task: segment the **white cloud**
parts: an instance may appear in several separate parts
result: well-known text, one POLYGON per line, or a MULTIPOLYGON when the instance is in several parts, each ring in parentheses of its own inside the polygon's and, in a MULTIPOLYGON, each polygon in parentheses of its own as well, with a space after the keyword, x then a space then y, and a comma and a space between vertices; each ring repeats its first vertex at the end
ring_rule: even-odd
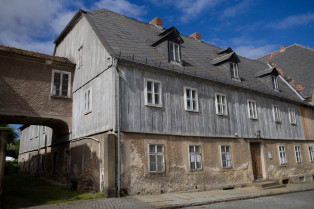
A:
POLYGON ((67 9, 67 4, 61 0, 49 1, 51 0, 30 0, 26 1, 22 0, 12 0, 3 2, 0 8, 0 43, 2 44, 45 53, 52 53, 53 49, 53 40, 61 30, 69 21, 74 12, 74 11, 67 9))
POLYGON ((94 6, 94 7, 98 9, 101 8, 105 8, 113 11, 127 16, 130 17, 141 20, 143 15, 146 14, 146 11, 144 6, 140 6, 129 2, 130 1, 122 0, 100 0, 100 1, 95 3, 94 6))
POLYGON ((268 25, 267 27, 269 28, 276 29, 286 29, 290 27, 300 26, 309 24, 310 23, 314 22, 314 13, 310 13, 306 14, 303 14, 299 15, 289 16, 273 23, 268 25))
POLYGON ((275 51, 277 49, 276 45, 266 45, 257 47, 253 45, 241 45, 243 46, 238 46, 232 49, 237 53, 237 54, 248 58, 253 59, 257 58, 275 51))
POLYGON ((238 16, 246 12, 252 4, 253 2, 250 0, 243 0, 242 2, 232 7, 229 7, 225 9, 222 13, 222 18, 230 18, 238 16))

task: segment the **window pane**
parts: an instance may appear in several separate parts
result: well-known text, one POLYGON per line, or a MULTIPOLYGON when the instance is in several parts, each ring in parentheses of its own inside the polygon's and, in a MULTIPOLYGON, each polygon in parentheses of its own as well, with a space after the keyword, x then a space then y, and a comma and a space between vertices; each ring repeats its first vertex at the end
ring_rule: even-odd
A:
POLYGON ((175 46, 175 61, 180 61, 179 52, 180 54, 179 49, 179 45, 178 44, 174 44, 175 46))
POLYGON ((196 153, 200 153, 200 146, 195 146, 195 151, 196 153))
POLYGON ((225 146, 221 146, 221 152, 225 152, 225 146))
POLYGON ((159 94, 155 94, 155 104, 158 104, 156 105, 160 104, 159 98, 159 94))
POLYGON ((197 169, 201 169, 201 162, 196 162, 196 167, 197 169))
POLYGON ((161 145, 157 145, 157 152, 160 152, 158 153, 163 152, 163 146, 161 145))
POLYGON ((147 81, 147 92, 152 92, 152 82, 151 81, 147 81))
POLYGON ((189 150, 190 154, 192 152, 194 152, 194 146, 189 146, 189 150))
POLYGON ((155 145, 149 145, 149 152, 151 153, 155 153, 155 145))
POLYGON ((154 83, 154 91, 155 93, 159 93, 159 83, 155 82, 154 83))
POLYGON ((191 170, 195 170, 195 162, 191 162, 190 165, 191 170))
POLYGON ((193 108, 191 109, 195 110, 197 109, 196 106, 197 108, 196 100, 193 100, 193 104, 192 102, 193 106, 192 105, 193 108))
POLYGON ((186 98, 190 99, 191 98, 190 95, 190 89, 186 89, 186 98))
POLYGON ((163 171, 163 156, 161 155, 157 155, 157 171, 163 171))
POLYGON ((225 161, 226 159, 226 158, 225 154, 222 154, 222 160, 225 161))
POLYGON ((189 98, 187 101, 187 109, 189 109, 190 111, 191 107, 191 102, 189 98))
POLYGON ((150 104, 154 103, 152 101, 152 93, 147 93, 147 99, 149 104, 150 104))
POLYGON ((150 171, 156 171, 156 156, 154 155, 150 155, 150 171))
POLYGON ((170 42, 169 45, 169 50, 170 60, 174 61, 174 52, 173 43, 170 42))
POLYGON ((69 78, 68 74, 62 74, 62 96, 67 96, 68 94, 68 80, 69 82, 68 78, 69 80, 68 76, 69 78))

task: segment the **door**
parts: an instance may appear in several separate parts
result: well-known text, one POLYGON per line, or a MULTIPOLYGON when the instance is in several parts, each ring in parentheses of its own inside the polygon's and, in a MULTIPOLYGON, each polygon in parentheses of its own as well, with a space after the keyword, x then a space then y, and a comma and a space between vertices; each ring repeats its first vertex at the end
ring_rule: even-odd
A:
POLYGON ((260 143, 251 143, 250 145, 251 151, 252 163, 254 179, 255 180, 262 178, 263 178, 262 168, 261 157, 261 150, 260 143))

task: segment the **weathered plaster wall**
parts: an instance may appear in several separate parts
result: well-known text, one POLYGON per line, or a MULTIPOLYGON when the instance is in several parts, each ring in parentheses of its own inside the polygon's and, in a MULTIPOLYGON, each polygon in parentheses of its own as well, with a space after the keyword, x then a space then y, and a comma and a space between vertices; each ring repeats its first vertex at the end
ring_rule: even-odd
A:
POLYGON ((130 195, 179 191, 198 190, 204 190, 234 186, 248 185, 253 178, 251 170, 250 155, 248 148, 248 144, 243 140, 220 138, 222 139, 212 138, 188 137, 135 134, 128 134, 124 133, 122 136, 122 188, 126 188, 130 195), (157 144, 163 144, 165 151, 165 173, 148 173, 148 143, 157 144), (202 153, 202 170, 191 171, 189 167, 189 145, 201 145, 202 153), (221 167, 220 145, 230 145, 232 156, 232 168, 226 169, 221 167))
POLYGON ((310 157, 308 147, 310 144, 314 145, 314 142, 294 141, 275 141, 265 140, 263 144, 264 146, 264 157, 266 166, 267 178, 272 179, 276 179, 281 180, 286 179, 290 179, 291 182, 299 182, 299 177, 304 177, 304 181, 308 182, 313 181, 314 169, 314 162, 310 162, 310 157), (279 151, 279 146, 285 146, 286 154, 287 164, 283 165, 280 164, 279 151), (295 149, 294 146, 300 146, 301 152, 302 162, 298 163, 296 161, 295 149), (270 152, 273 157, 269 159, 268 152, 270 152))

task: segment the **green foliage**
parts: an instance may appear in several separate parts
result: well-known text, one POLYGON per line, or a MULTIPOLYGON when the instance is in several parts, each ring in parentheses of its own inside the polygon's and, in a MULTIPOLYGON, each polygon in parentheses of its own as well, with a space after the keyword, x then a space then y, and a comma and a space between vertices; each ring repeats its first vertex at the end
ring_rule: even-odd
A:
POLYGON ((7 143, 9 144, 13 142, 18 138, 18 134, 16 132, 15 128, 10 127, 8 124, 0 123, 0 127, 9 127, 10 129, 8 135, 8 139, 7 143))
POLYGON ((12 142, 7 144, 7 151, 6 155, 9 156, 13 157, 17 159, 19 154, 20 140, 16 140, 12 142))

